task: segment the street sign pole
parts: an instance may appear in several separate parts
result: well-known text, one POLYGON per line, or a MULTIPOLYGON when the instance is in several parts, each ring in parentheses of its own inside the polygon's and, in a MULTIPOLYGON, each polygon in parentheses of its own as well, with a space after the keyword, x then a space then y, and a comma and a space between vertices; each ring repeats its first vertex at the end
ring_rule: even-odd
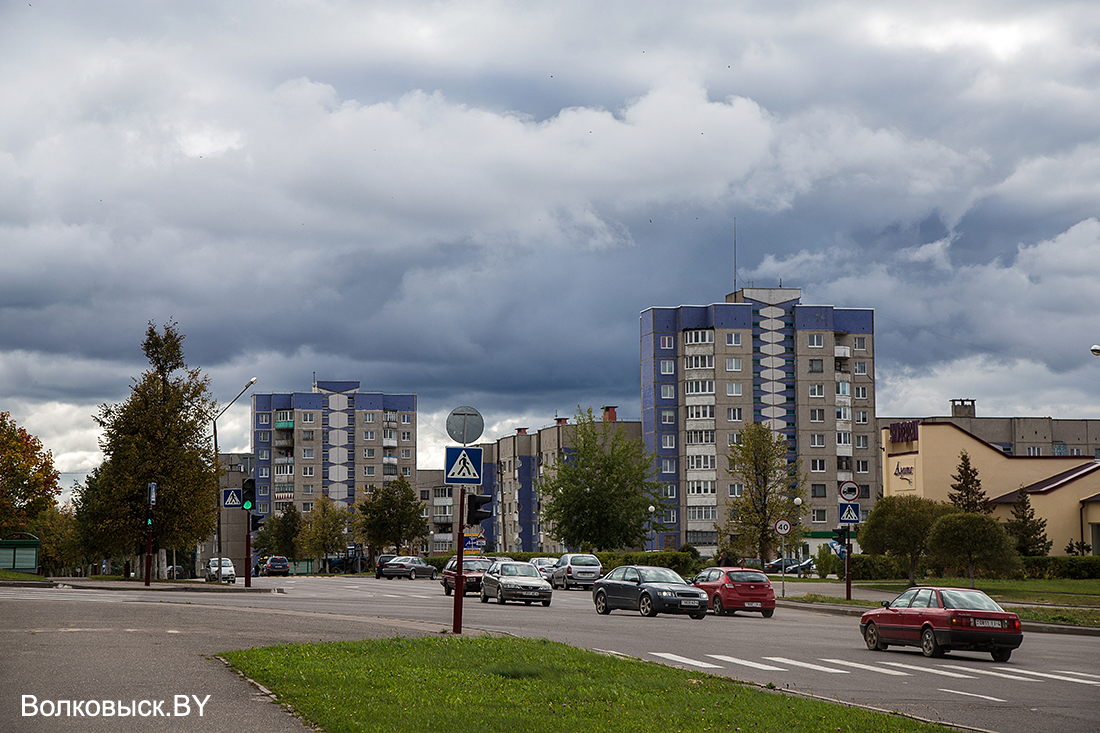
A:
POLYGON ((846 527, 845 536, 845 568, 846 590, 846 600, 851 601, 851 595, 851 527, 846 527))
POLYGON ((452 537, 455 538, 456 552, 455 581, 453 615, 453 626, 452 630, 454 634, 460 635, 462 631, 462 610, 465 591, 463 568, 464 538, 464 509, 466 493, 464 484, 459 486, 459 500, 455 526, 453 526, 452 537), (461 542, 456 538, 462 537, 461 542))

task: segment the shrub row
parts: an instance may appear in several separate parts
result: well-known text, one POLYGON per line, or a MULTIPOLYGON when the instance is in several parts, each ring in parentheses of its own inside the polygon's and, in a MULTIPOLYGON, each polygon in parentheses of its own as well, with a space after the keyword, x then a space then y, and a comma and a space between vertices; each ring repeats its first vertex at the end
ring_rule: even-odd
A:
POLYGON ((1050 579, 1060 578, 1071 579, 1100 579, 1100 556, 1038 556, 1040 557, 1021 557, 1023 568, 1024 577, 1050 579))

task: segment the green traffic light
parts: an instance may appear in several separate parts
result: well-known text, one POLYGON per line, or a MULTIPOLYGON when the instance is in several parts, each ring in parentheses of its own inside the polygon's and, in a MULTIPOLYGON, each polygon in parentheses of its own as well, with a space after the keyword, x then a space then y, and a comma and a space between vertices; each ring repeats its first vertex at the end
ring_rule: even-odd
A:
POLYGON ((253 507, 253 502, 249 500, 245 500, 242 505, 244 510, 249 511, 251 511, 253 507))

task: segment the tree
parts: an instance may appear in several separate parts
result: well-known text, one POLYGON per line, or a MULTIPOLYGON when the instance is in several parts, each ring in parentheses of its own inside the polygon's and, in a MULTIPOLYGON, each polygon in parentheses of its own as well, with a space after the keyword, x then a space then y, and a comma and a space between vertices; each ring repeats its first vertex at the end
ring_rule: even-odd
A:
MULTIPOLYGON (((383 549, 391 545, 400 548, 407 542, 425 536, 429 528, 422 514, 424 506, 404 476, 399 476, 397 480, 379 488, 375 488, 360 501, 357 507, 358 516, 354 523, 355 530, 364 543, 374 548, 383 549)), ((456 537, 462 534, 462 528, 456 528, 456 537)))
POLYGON ((318 560, 318 565, 330 555, 343 550, 346 546, 347 511, 338 507, 326 494, 315 502, 313 510, 305 520, 297 538, 298 543, 303 553, 318 560))
POLYGON ((909 584, 914 587, 917 563, 926 553, 929 544, 928 535, 935 521, 945 514, 958 511, 949 505, 919 496, 887 496, 877 500, 867 520, 859 531, 859 544, 864 551, 873 554, 885 554, 905 558, 909 561, 909 584))
POLYGON ((730 446, 727 472, 743 486, 740 496, 729 498, 728 515, 720 531, 724 541, 730 540, 731 547, 745 549, 751 547, 763 563, 769 559, 772 548, 779 542, 774 529, 775 522, 782 518, 794 521, 801 509, 794 504, 794 498, 804 498, 804 477, 801 473, 799 461, 788 460, 789 447, 784 435, 773 432, 761 423, 753 423, 740 432, 740 442, 730 446))
POLYGON ((953 506, 964 512, 988 515, 992 513, 992 508, 981 485, 977 470, 971 465, 968 453, 964 449, 960 454, 960 460, 956 474, 952 477, 956 481, 950 485, 954 491, 949 493, 949 500, 953 506))
POLYGON ((302 516, 298 511, 293 502, 288 502, 289 506, 278 514, 274 514, 267 518, 256 534, 251 547, 261 556, 283 556, 292 562, 298 559, 301 553, 298 544, 298 537, 302 527, 302 516))
POLYGON ((946 562, 966 565, 970 582, 970 588, 974 588, 974 575, 975 567, 991 570, 1007 571, 1019 563, 1011 538, 994 518, 985 515, 967 512, 946 514, 935 521, 929 532, 928 543, 937 559, 946 562))
POLYGON ((597 421, 591 407, 584 411, 578 406, 574 424, 569 433, 570 446, 564 459, 551 468, 549 477, 540 484, 540 492, 544 497, 542 521, 552 527, 550 535, 570 548, 590 547, 599 550, 639 547, 643 544, 652 525, 650 506, 660 506, 662 484, 652 480, 655 459, 640 442, 628 439, 621 424, 613 421, 597 421))
POLYGON ((189 548, 214 531, 217 513, 216 500, 220 470, 207 434, 216 406, 209 394, 209 380, 199 369, 186 367, 182 346, 183 337, 174 321, 165 325, 161 333, 151 321, 141 348, 152 366, 133 384, 128 400, 116 405, 101 405, 96 421, 104 431, 99 443, 106 458, 94 478, 81 493, 77 517, 96 524, 83 529, 82 536, 94 542, 97 550, 105 554, 128 554, 144 546, 148 483, 157 483, 157 500, 153 531, 157 548, 189 548))
POLYGON ((13 531, 22 529, 40 513, 55 504, 55 496, 60 493, 59 474, 54 468, 52 453, 44 449, 39 439, 17 425, 8 412, 0 412, 0 538, 13 531))
POLYGON ((1012 504, 1012 519, 1005 524, 1005 529, 1014 540, 1016 549, 1020 556, 1044 556, 1048 554, 1053 542, 1048 539, 1045 531, 1047 523, 1046 519, 1036 517, 1027 492, 1021 487, 1018 491, 1018 499, 1012 504))
POLYGON ((36 516, 26 529, 41 539, 39 564, 47 575, 61 575, 85 564, 87 560, 87 556, 82 547, 77 533, 75 514, 72 505, 58 506, 55 502, 36 516))

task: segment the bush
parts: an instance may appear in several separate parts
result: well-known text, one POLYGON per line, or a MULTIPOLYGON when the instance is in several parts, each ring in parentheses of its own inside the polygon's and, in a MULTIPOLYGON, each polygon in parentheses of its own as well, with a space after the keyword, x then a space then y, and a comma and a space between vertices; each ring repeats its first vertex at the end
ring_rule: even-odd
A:
POLYGON ((837 574, 838 578, 842 573, 842 564, 839 558, 833 553, 828 545, 822 545, 817 548, 815 559, 815 564, 816 572, 820 578, 825 578, 830 574, 837 574))
POLYGON ((1021 558, 1025 578, 1063 579, 1100 579, 1100 556, 1037 556, 1021 558))
POLYGON ((850 566, 853 580, 869 580, 904 579, 908 577, 908 570, 902 571, 894 558, 884 555, 874 555, 852 554, 850 566))

